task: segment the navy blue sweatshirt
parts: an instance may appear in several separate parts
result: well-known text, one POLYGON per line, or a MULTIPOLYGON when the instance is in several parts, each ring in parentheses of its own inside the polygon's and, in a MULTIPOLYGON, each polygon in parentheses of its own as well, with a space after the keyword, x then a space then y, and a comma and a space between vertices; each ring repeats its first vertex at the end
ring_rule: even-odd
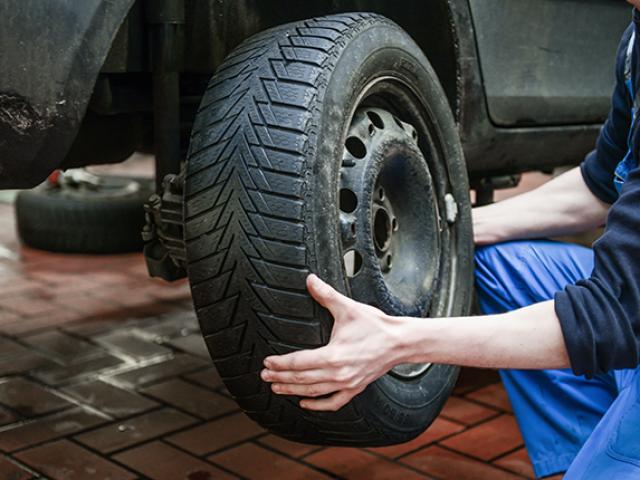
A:
POLYGON ((591 376, 614 369, 635 368, 640 362, 640 171, 638 167, 638 152, 640 137, 637 126, 639 119, 632 123, 632 99, 625 82, 624 68, 628 45, 633 31, 636 30, 634 46, 631 56, 631 81, 636 93, 640 87, 640 15, 634 10, 634 20, 623 36, 617 53, 616 72, 616 86, 613 94, 610 114, 599 135, 595 150, 586 157, 581 166, 582 175, 588 187, 598 198, 612 205, 608 214, 604 234, 594 245, 595 264, 591 277, 566 288, 555 295, 555 309, 560 322, 571 365, 575 374, 591 376), (631 144, 632 166, 619 194, 614 185, 614 170, 629 150, 629 140, 631 144))

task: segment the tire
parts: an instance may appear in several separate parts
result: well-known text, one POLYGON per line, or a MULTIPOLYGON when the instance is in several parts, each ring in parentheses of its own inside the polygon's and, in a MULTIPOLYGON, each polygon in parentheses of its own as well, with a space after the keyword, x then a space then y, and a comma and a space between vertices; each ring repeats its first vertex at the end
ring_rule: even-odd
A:
POLYGON ((45 183, 31 190, 20 192, 16 199, 15 207, 18 235, 23 243, 33 248, 62 253, 111 254, 141 251, 143 246, 141 234, 145 219, 143 205, 154 191, 153 182, 149 180, 133 180, 120 177, 106 177, 101 177, 109 188, 90 191, 56 187, 45 183))
MULTIPOLYGON (((297 398, 274 395, 259 376, 264 356, 320 346, 328 342, 333 320, 305 291, 305 277, 312 271, 344 293, 360 300, 344 264, 340 222, 351 215, 342 211, 340 184, 344 169, 359 162, 345 162, 346 135, 363 120, 362 105, 396 120, 398 135, 410 128, 418 147, 429 151, 424 167, 433 202, 401 209, 405 215, 420 215, 420 209, 436 212, 436 226, 428 233, 434 241, 434 279, 428 293, 407 302, 386 284, 384 275, 369 257, 373 251, 367 236, 372 232, 371 201, 364 204, 364 214, 353 221, 366 233, 362 251, 367 267, 358 276, 375 285, 370 302, 388 313, 419 316, 450 316, 468 313, 471 297, 473 252, 467 174, 454 120, 445 94, 422 51, 399 26, 379 15, 357 13, 336 15, 285 25, 261 33, 245 41, 229 56, 208 85, 194 124, 186 171, 184 212, 187 267, 195 309, 211 356, 230 393, 250 417, 274 433, 296 441, 321 445, 378 446, 408 441, 424 431, 436 417, 456 381, 456 367, 428 364, 414 376, 391 373, 380 378, 338 412, 316 413, 299 409, 297 398)), ((428 228, 417 220, 406 224, 428 228)))

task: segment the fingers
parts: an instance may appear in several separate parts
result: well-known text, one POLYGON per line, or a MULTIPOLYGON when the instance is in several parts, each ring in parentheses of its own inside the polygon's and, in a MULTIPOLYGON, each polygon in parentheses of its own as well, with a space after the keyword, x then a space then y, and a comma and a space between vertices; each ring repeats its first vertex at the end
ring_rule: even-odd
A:
POLYGON ((318 383, 309 385, 299 384, 292 384, 274 383, 271 387, 274 393, 285 395, 294 395, 304 397, 316 397, 329 394, 340 390, 343 386, 339 384, 330 382, 328 383, 318 383))
POLYGON ((305 409, 317 411, 337 411, 345 405, 350 402, 352 398, 361 392, 364 388, 363 386, 362 388, 342 390, 326 398, 318 399, 304 399, 300 401, 300 406, 305 409))
POLYGON ((310 274, 307 278, 307 288, 312 297, 321 305, 329 310, 335 318, 341 309, 345 308, 349 302, 349 299, 341 294, 314 274, 310 274))
POLYGON ((261 373, 262 380, 266 382, 276 383, 297 384, 310 384, 319 383, 331 380, 330 375, 324 370, 313 370, 291 371, 281 371, 265 369, 261 373))
POLYGON ((288 371, 311 370, 326 366, 329 362, 327 358, 327 346, 309 350, 303 350, 283 355, 265 357, 264 364, 268 370, 281 371, 288 371))

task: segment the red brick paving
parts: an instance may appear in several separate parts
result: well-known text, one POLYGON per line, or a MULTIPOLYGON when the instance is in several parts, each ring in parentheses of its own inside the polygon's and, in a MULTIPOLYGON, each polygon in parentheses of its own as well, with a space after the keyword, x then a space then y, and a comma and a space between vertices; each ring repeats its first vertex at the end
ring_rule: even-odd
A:
POLYGON ((466 428, 463 425, 452 422, 440 416, 433 422, 429 429, 415 439, 411 441, 401 444, 384 447, 372 448, 370 450, 384 456, 392 458, 396 458, 423 447, 462 431, 466 428))
POLYGON ((235 413, 221 419, 204 423, 200 425, 188 430, 169 437, 167 440, 173 444, 200 455, 204 455, 221 449, 240 442, 255 438, 264 433, 264 430, 242 413, 235 413))
POLYGON ((77 408, 37 419, 20 422, 4 427, 0 434, 0 451, 11 452, 33 445, 73 434, 79 431, 88 429, 107 422, 107 418, 81 408, 77 408))
POLYGON ((128 480, 136 478, 136 476, 103 457, 97 455, 67 440, 54 441, 16 454, 18 460, 43 473, 48 477, 57 480, 81 480, 90 479, 103 480, 107 479, 114 480, 128 480))
POLYGON ((459 434, 443 440, 441 444, 452 449, 483 460, 490 460, 503 455, 522 445, 523 441, 514 418, 512 416, 502 415, 498 417, 459 434))
POLYGON ((153 408, 159 406, 159 404, 150 399, 131 391, 122 389, 100 380, 92 380, 85 383, 70 386, 63 389, 66 394, 76 398, 79 402, 92 407, 112 417, 116 418, 129 417, 153 408))
POLYGON ((109 424, 95 430, 78 435, 74 438, 79 442, 105 454, 122 450, 126 448, 161 436, 194 424, 194 418, 181 412, 168 408, 163 408, 121 421, 109 424))
POLYGON ((225 396, 185 381, 181 379, 174 378, 165 382, 153 385, 142 389, 141 392, 189 413, 193 415, 206 420, 222 416, 231 412, 239 410, 237 404, 232 400, 225 396))
POLYGON ((23 378, 16 377, 0 380, 0 403, 8 407, 26 417, 34 417, 42 414, 49 413, 71 407, 73 404, 53 392, 48 391, 36 384, 23 378))
POLYGON ((356 480, 417 480, 425 478, 424 474, 414 471, 408 467, 359 449, 347 448, 327 448, 306 457, 305 461, 341 477, 356 480))
POLYGON ((497 465, 527 477, 533 477, 534 475, 532 466, 524 448, 521 448, 505 456, 494 462, 497 465))
POLYGON ((8 480, 25 480, 33 478, 37 478, 33 474, 24 467, 17 465, 14 460, 10 460, 5 457, 0 457, 0 478, 8 480))
POLYGON ((327 479, 331 477, 302 463, 295 461, 252 443, 246 443, 209 457, 210 460, 245 478, 258 480, 267 479, 290 480, 306 480, 327 479))
MULTIPOLYGON (((269 434, 240 413, 210 363, 192 311, 187 283, 169 284, 147 278, 141 255, 106 256, 56 255, 20 247, 10 229, 0 229, 0 245, 14 253, 0 258, 0 419, 0 479, 55 478, 133 478, 201 480, 235 478, 318 479, 322 478, 367 479, 503 479, 532 478, 532 471, 505 394, 495 371, 463 369, 454 395, 429 430, 405 445, 367 449, 325 448, 294 443, 269 434)), ((12 225, 12 206, 0 203, 0 225, 12 225)))
POLYGON ((289 456, 299 458, 310 453, 321 449, 321 447, 290 441, 274 435, 270 434, 259 438, 258 443, 284 453, 289 456))
POLYGON ((130 449, 120 454, 115 455, 114 459, 136 471, 148 477, 158 480, 173 480, 181 478, 192 480, 219 480, 234 479, 238 477, 223 470, 207 462, 159 441, 155 441, 135 448, 130 449))
POLYGON ((491 465, 459 454, 443 448, 437 445, 433 445, 405 457, 401 462, 437 478, 447 478, 459 480, 475 480, 480 479, 503 480, 514 480, 521 477, 511 473, 498 469, 491 465))
POLYGON ((498 382, 479 389, 467 394, 467 398, 498 409, 509 412, 512 412, 511 406, 506 392, 498 382))
POLYGON ((499 411, 489 408, 468 400, 454 396, 450 398, 441 412, 441 416, 447 419, 469 426, 492 417, 499 415, 499 411))

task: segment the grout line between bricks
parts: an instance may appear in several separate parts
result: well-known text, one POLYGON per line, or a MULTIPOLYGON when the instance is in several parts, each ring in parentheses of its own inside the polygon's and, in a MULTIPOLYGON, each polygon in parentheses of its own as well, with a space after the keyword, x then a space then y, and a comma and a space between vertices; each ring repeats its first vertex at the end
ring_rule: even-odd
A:
MULTIPOLYGON (((61 366, 65 366, 60 359, 56 357, 49 352, 40 349, 36 346, 25 342, 24 338, 28 336, 20 337, 13 337, 3 332, 1 336, 10 340, 42 357, 55 363, 61 366)), ((16 372, 10 375, 21 375, 29 372, 27 371, 25 372, 16 372)), ((18 355, 17 358, 24 356, 25 355, 18 355)))
POLYGON ((495 468, 511 474, 518 476, 522 478, 528 479, 529 477, 522 475, 511 470, 505 468, 501 466, 490 463, 477 458, 464 452, 460 452, 445 445, 437 444, 441 448, 475 461, 495 468))
MULTIPOLYGON (((221 390, 225 388, 223 386, 216 388, 211 388, 190 378, 186 376, 182 376, 182 374, 177 377, 194 386, 202 388, 208 391, 217 393, 222 395, 228 398, 228 395, 224 394, 221 390)), ((186 375, 192 374, 197 372, 191 372, 186 375)), ((208 366, 204 369, 209 368, 208 366)))
MULTIPOLYGON (((256 435, 229 444, 214 450, 206 452, 202 454, 197 454, 194 452, 190 452, 184 448, 179 445, 175 444, 171 442, 167 439, 167 443, 180 450, 198 458, 205 460, 207 456, 222 453, 238 446, 242 445, 244 443, 254 441, 269 435, 269 431, 265 431, 256 435)), ((180 433, 185 431, 189 428, 187 427, 182 428, 180 432, 176 431, 171 434, 180 433)))
MULTIPOLYGON (((464 427, 462 430, 445 435, 427 444, 422 445, 412 450, 403 453, 391 459, 394 461, 398 461, 412 454, 429 447, 440 443, 440 442, 464 433, 483 424, 495 419, 503 415, 511 415, 509 412, 495 411, 495 414, 472 424, 464 424, 451 419, 440 414, 441 417, 458 425, 464 427)), ((379 455, 385 458, 389 458, 382 455, 379 455)), ((377 452, 371 452, 377 454, 377 452)))
MULTIPOLYGON (((439 440, 428 443, 408 452, 402 454, 396 457, 391 458, 383 455, 375 451, 367 450, 366 451, 379 458, 404 467, 425 476, 433 477, 434 479, 439 480, 435 476, 426 473, 413 466, 403 462, 400 460, 411 454, 416 452, 438 444, 439 441, 448 438, 453 435, 448 435, 450 436, 443 437, 439 440)), ((461 434, 462 432, 456 432, 461 434)), ((309 455, 304 455, 305 457, 309 455)))
MULTIPOLYGON (((98 456, 98 457, 114 463, 115 464, 122 467, 134 475, 138 476, 138 478, 147 478, 143 474, 120 462, 113 458, 112 455, 108 455, 98 451, 92 447, 84 444, 75 439, 72 435, 67 440, 80 447, 98 456)), ((135 449, 135 446, 130 447, 135 449)))
MULTIPOLYGON (((195 421, 188 425, 178 428, 170 430, 146 439, 142 442, 136 443, 117 449, 100 454, 106 457, 106 455, 111 456, 116 455, 125 451, 143 444, 162 439, 166 436, 178 434, 191 428, 197 428, 201 423, 198 418, 191 415, 186 415, 195 421)), ((157 407, 136 415, 132 415, 126 419, 120 419, 112 424, 126 423, 126 420, 131 420, 137 417, 144 416, 162 410, 171 410, 178 411, 175 409, 168 405, 161 404, 157 407)), ((95 430, 106 427, 108 425, 103 425, 94 429, 95 430)))
POLYGON ((456 432, 457 435, 468 429, 474 428, 487 422, 495 419, 502 415, 512 415, 508 412, 494 410, 489 416, 482 419, 473 423, 466 424, 458 420, 452 418, 441 413, 439 417, 456 424, 465 427, 464 431, 456 432))
POLYGON ((311 452, 309 452, 299 457, 295 457, 285 452, 283 452, 267 444, 261 443, 258 438, 251 440, 251 443, 291 460, 311 468, 312 469, 328 475, 332 478, 341 480, 345 480, 338 475, 321 467, 319 467, 306 461, 305 458, 315 453, 317 453, 325 449, 327 447, 319 446, 311 452))
POLYGON ((44 474, 30 466, 15 458, 10 454, 5 453, 4 456, 6 460, 14 464, 20 468, 35 476, 37 478, 45 478, 44 474))
MULTIPOLYGON (((82 428, 79 430, 41 441, 36 442, 20 448, 4 453, 8 455, 12 455, 52 442, 62 439, 68 439, 75 435, 78 435, 98 428, 105 425, 110 420, 106 419, 107 421, 103 423, 89 427, 82 428)), ((32 424, 46 417, 37 417, 39 418, 32 421, 28 419, 20 425, 32 424)), ((60 417, 64 413, 73 410, 71 409, 48 416, 54 418, 60 417)), ((2 427, 0 427, 0 433, 9 430, 2 427)), ((100 413, 100 417, 104 417, 104 413, 100 413)))
POLYGON ((231 470, 226 467, 211 461, 204 457, 196 455, 194 452, 191 452, 177 445, 175 445, 169 442, 164 438, 162 438, 157 441, 169 447, 177 450, 190 456, 222 470, 232 475, 240 478, 243 480, 250 480, 246 477, 242 476, 242 475, 231 470))
MULTIPOLYGON (((510 455, 524 447, 526 452, 526 447, 522 444, 509 450, 490 459, 489 462, 493 463, 509 455, 510 455)), ((527 454, 527 459, 528 457, 528 452, 527 454)))
MULTIPOLYGON (((198 414, 196 414, 185 409, 180 406, 167 401, 160 397, 153 396, 153 394, 136 390, 136 393, 147 399, 170 407, 180 412, 193 417, 199 420, 201 425, 213 421, 217 421, 237 413, 245 413, 238 407, 237 409, 215 415, 212 417, 206 418, 198 414)), ((214 390, 205 390, 208 392, 220 394, 214 390)), ((178 377, 171 377, 171 379, 180 378, 178 377)))

